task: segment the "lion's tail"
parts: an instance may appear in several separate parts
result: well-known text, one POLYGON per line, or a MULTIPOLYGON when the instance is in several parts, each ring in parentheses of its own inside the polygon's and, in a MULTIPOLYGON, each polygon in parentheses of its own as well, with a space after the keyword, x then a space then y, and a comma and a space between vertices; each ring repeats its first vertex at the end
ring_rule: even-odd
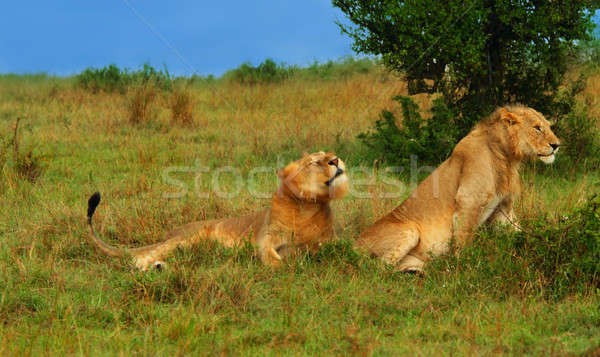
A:
POLYGON ((160 261, 170 252, 179 247, 187 247, 206 239, 213 239, 229 246, 247 236, 257 221, 261 222, 265 215, 264 211, 259 212, 242 217, 225 219, 220 219, 189 223, 168 233, 166 241, 137 248, 119 249, 108 244, 99 238, 93 227, 92 220, 93 215, 100 201, 100 195, 97 191, 90 198, 88 202, 88 223, 90 231, 90 237, 95 246, 103 253, 109 256, 116 257, 131 256, 138 268, 145 270, 152 265, 160 268, 164 263, 160 261))
POLYGON ((101 199, 100 193, 96 192, 89 198, 88 203, 88 209, 87 214, 88 224, 90 231, 90 236, 92 241, 100 251, 104 253, 109 256, 116 257, 122 257, 126 254, 122 251, 106 243, 98 237, 93 227, 92 220, 93 215, 101 199))

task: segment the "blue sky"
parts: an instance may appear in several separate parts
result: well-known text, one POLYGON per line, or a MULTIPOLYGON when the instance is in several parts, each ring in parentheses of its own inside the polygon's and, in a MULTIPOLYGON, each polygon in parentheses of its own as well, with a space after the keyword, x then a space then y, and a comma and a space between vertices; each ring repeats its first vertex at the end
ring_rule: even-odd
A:
POLYGON ((344 19, 343 14, 332 6, 329 0, 190 1, 122 0, 89 1, 3 1, 0 8, 0 73, 21 73, 44 72, 60 75, 72 74, 90 66, 99 67, 115 62, 119 66, 135 69, 145 62, 161 69, 164 63, 173 74, 190 74, 196 71, 199 75, 220 74, 247 61, 257 64, 269 57, 278 62, 305 65, 317 60, 324 61, 352 54, 351 41, 340 33, 335 21, 344 19))
POLYGON ((166 64, 170 72, 179 75, 197 73, 201 75, 220 74, 245 62, 257 64, 269 57, 288 64, 307 65, 316 60, 321 62, 353 54, 350 39, 340 33, 335 21, 346 21, 342 13, 331 5, 330 0, 311 0, 197 1, 117 0, 85 1, 11 1, 5 0, 0 6, 0 73, 28 73, 43 72, 59 75, 74 74, 88 67, 101 67, 112 63, 134 70, 146 62, 160 69, 166 64))

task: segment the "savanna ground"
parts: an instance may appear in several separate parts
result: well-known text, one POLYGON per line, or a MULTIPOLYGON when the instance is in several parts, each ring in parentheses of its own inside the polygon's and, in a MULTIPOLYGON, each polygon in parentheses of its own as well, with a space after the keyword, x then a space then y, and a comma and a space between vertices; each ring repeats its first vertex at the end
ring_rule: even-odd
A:
MULTIPOLYGON (((81 355, 267 354, 314 355, 320 354, 403 355, 558 355, 582 353, 600 345, 600 297, 596 288, 580 291, 550 299, 535 279, 514 282, 490 268, 489 262, 501 259, 503 228, 480 231, 469 259, 441 258, 423 277, 401 274, 351 250, 350 245, 362 229, 400 203, 410 193, 397 184, 408 184, 406 175, 382 175, 383 167, 368 160, 355 136, 371 128, 381 109, 399 110, 392 96, 406 92, 403 82, 379 69, 330 79, 302 79, 250 84, 221 80, 202 82, 186 87, 183 97, 150 88, 148 108, 135 103, 141 89, 131 88, 124 93, 95 93, 77 88, 72 79, 8 76, 0 77, 0 132, 2 136, 0 201, 0 355, 76 354, 81 355), (267 269, 253 256, 251 248, 227 249, 208 243, 193 250, 182 250, 168 260, 168 271, 143 273, 135 270, 126 260, 107 259, 88 244, 85 215, 88 196, 98 190, 104 195, 94 220, 101 235, 114 245, 138 246, 160 241, 165 231, 190 221, 245 214, 269 203, 251 192, 271 192, 276 188, 275 169, 309 151, 336 151, 349 168, 363 168, 350 178, 366 184, 354 187, 354 193, 333 205, 338 239, 315 256, 300 256, 278 271, 267 269), (165 197, 181 189, 165 181, 165 170, 172 169, 168 176, 183 181, 189 191, 178 198, 165 197), (184 113, 182 123, 173 122, 173 107, 184 113), (208 169, 197 181, 194 167, 208 169), (383 192, 396 193, 396 198, 380 198, 383 192), (217 196, 215 186, 232 197, 217 196), (214 176, 224 166, 233 167, 214 176), (241 173, 241 183, 231 172, 241 173), (21 119, 15 136, 17 117, 21 119)), ((541 169, 536 165, 525 166, 523 195, 516 208, 519 216, 533 220, 541 216, 557 221, 583 203, 598 186, 598 173, 560 170, 559 166, 541 169)), ((599 112, 600 75, 592 75, 581 98, 595 115, 599 112)), ((417 100, 425 111, 432 100, 422 96, 417 100)))

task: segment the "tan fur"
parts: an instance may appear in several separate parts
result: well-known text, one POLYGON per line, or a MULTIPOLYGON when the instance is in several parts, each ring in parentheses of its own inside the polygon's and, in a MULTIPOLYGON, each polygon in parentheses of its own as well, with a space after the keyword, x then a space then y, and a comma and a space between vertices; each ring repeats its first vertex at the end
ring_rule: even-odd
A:
POLYGON ((205 239, 213 239, 228 247, 236 246, 248 240, 257 247, 258 255, 264 263, 273 266, 278 266, 293 249, 299 248, 314 251, 323 243, 333 237, 332 213, 329 204, 332 199, 342 198, 349 188, 344 164, 335 154, 319 152, 304 157, 279 171, 280 184, 277 191, 273 194, 270 207, 255 213, 241 217, 189 223, 168 233, 164 242, 144 247, 121 250, 108 245, 97 237, 89 218, 92 242, 105 254, 115 256, 131 255, 137 267, 144 270, 152 266, 162 267, 164 258, 176 248, 191 246, 205 239))
POLYGON ((458 143, 450 157, 445 161, 427 178, 421 183, 408 199, 386 216, 382 218, 361 234, 356 243, 357 248, 363 249, 404 271, 421 271, 424 264, 429 258, 446 252, 453 237, 459 247, 469 242, 475 229, 482 223, 498 221, 518 226, 513 210, 513 201, 520 192, 519 166, 524 159, 539 157, 544 163, 552 163, 560 142, 550 128, 549 122, 538 112, 533 109, 518 105, 514 105, 498 109, 487 118, 478 123, 472 131, 458 143))

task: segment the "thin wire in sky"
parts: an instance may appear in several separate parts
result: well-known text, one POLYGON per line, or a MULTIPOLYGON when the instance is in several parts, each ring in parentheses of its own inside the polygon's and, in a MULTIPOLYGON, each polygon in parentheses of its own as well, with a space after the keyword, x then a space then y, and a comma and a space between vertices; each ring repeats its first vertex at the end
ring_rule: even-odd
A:
POLYGON ((157 38, 171 51, 175 54, 184 65, 188 67, 188 69, 192 71, 192 74, 196 74, 198 72, 189 62, 158 30, 143 16, 142 16, 128 0, 122 0, 126 5, 140 21, 144 23, 157 38))

